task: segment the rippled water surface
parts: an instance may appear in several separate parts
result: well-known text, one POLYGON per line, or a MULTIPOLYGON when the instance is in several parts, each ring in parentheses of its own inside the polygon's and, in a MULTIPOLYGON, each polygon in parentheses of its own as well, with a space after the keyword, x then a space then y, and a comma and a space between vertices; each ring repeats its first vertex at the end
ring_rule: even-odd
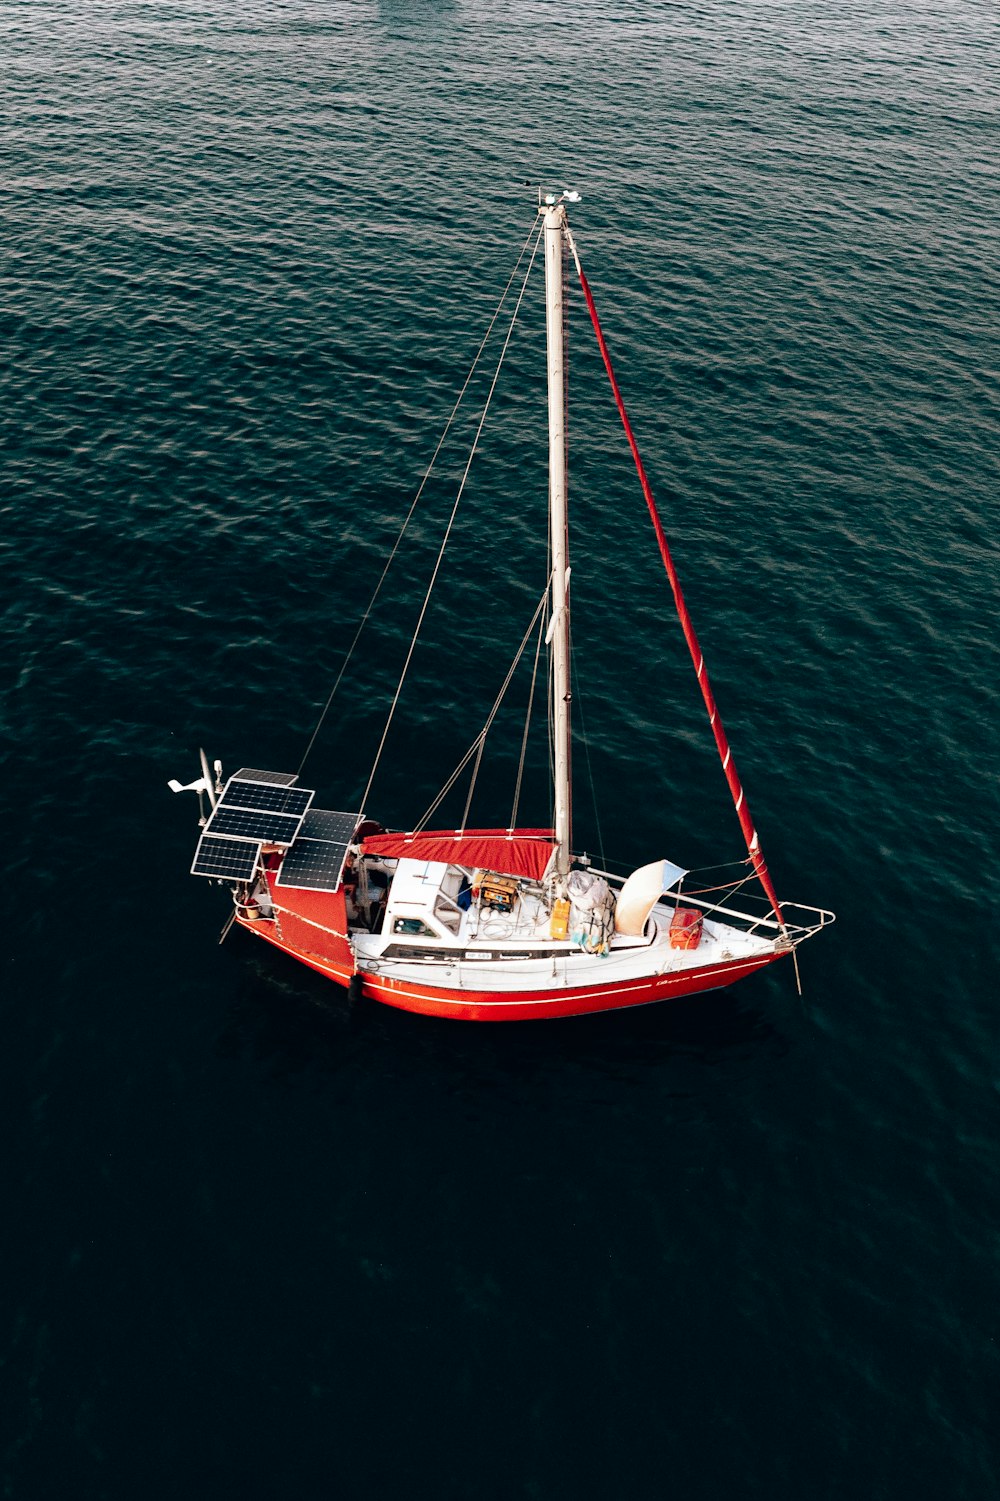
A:
MULTIPOLYGON (((1 6, 0 493, 0 726, 6 829, 2 1403, 4 1494, 18 1498, 426 1496, 465 1498, 993 1497, 996 1493, 998 1072, 991 885, 996 839, 1000 22, 980 0, 573 3, 11 3, 1 6), (545 1027, 466 1028, 365 1008, 240 933, 218 948, 226 896, 189 876, 194 799, 169 797, 167 777, 193 778, 199 744, 226 763, 295 767, 525 236, 539 180, 583 192, 572 219, 771 866, 782 895, 835 908, 839 924, 802 952, 803 1004, 783 967, 701 1001, 545 1027)), ((579 295, 569 295, 574 577, 579 842, 632 863, 664 853, 693 866, 740 854, 737 828, 579 295)), ((370 805, 388 824, 412 823, 478 729, 544 583, 545 419, 540 279, 533 278, 370 805)), ((363 786, 471 435, 470 417, 448 448, 308 765, 321 803, 345 807, 363 786)), ((507 818, 521 707, 484 771, 480 821, 507 818)), ((544 749, 529 758, 522 816, 548 817, 544 749)))

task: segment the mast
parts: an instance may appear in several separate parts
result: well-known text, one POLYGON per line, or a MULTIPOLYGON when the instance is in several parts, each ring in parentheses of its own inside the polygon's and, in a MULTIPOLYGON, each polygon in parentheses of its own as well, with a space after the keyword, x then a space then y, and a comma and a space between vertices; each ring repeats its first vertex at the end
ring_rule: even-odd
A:
POLYGON ((552 656, 554 803, 554 835, 557 846, 555 874, 564 878, 569 872, 571 859, 570 688, 570 631, 568 589, 569 562, 567 512, 563 282, 563 233, 567 215, 563 203, 551 194, 543 199, 548 389, 549 456, 549 514, 552 571, 550 640, 552 656))

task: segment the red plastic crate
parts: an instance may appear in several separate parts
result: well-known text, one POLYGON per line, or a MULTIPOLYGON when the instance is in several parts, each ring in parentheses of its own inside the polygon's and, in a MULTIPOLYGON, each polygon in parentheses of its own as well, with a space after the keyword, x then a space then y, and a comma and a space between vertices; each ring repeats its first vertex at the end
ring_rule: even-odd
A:
POLYGON ((699 909, 677 908, 674 913, 670 924, 669 935, 670 946, 675 949, 696 949, 701 941, 703 925, 703 915, 699 909))

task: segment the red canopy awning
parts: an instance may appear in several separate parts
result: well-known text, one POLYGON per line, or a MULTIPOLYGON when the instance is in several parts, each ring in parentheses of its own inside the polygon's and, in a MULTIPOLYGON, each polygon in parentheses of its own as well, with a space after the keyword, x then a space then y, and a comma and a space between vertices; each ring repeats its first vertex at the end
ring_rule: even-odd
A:
POLYGON ((415 834, 401 833, 370 836, 362 844, 362 854, 433 861, 487 869, 500 873, 538 879, 542 877, 556 848, 551 829, 517 829, 511 833, 502 829, 477 829, 457 833, 452 830, 425 831, 415 834))

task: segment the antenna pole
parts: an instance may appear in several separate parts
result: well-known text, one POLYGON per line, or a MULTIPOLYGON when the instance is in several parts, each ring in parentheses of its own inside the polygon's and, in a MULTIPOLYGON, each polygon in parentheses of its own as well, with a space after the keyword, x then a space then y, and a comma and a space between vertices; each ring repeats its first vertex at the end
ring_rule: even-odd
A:
POLYGON ((203 748, 199 752, 201 768, 206 787, 210 808, 214 811, 218 800, 215 788, 216 784, 210 770, 207 756, 203 748))

